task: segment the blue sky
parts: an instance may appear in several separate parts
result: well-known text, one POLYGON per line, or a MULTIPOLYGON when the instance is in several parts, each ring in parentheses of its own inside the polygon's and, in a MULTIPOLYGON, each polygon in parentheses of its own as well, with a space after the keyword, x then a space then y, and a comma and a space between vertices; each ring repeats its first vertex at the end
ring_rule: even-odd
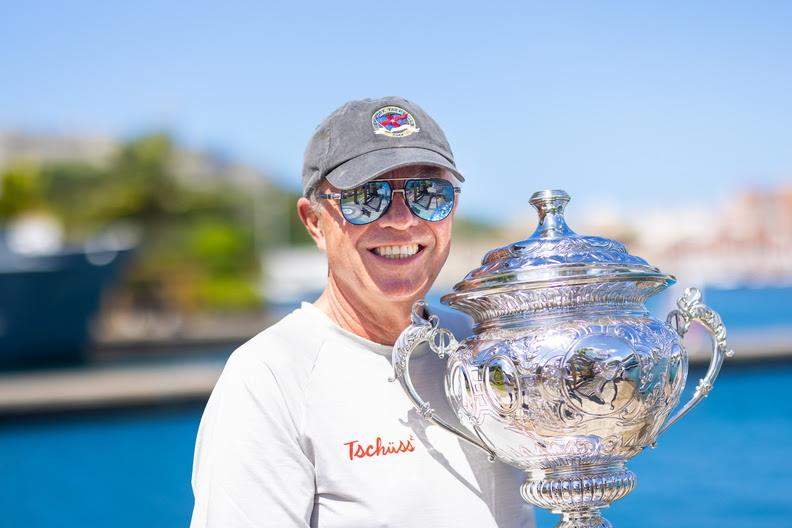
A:
POLYGON ((316 2, 138 2, 3 2, 0 6, 0 128, 113 134, 124 137, 165 127, 188 145, 211 148, 258 167, 297 189, 304 145, 320 119, 348 99, 399 93, 422 105, 445 129, 467 180, 463 200, 464 213, 504 220, 525 211, 531 191, 546 188, 565 188, 577 203, 612 203, 633 209, 671 203, 714 203, 750 186, 769 188, 792 180, 792 2, 490 2, 316 2))

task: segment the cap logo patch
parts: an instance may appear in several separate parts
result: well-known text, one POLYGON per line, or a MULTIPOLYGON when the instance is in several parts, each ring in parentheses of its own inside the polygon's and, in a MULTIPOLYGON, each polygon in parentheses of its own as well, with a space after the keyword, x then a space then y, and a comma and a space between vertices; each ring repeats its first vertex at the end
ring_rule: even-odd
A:
POLYGON ((372 124, 375 134, 384 135, 390 137, 406 137, 420 130, 416 125, 415 120, 411 114, 402 108, 394 106, 386 106, 376 111, 372 117, 372 124))

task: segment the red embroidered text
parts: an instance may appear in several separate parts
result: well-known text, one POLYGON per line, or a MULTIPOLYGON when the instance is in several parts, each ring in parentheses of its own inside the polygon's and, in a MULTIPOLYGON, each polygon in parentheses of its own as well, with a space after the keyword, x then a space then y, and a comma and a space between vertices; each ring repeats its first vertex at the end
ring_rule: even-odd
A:
POLYGON ((348 447, 349 461, 357 458, 361 458, 390 455, 394 454, 412 452, 416 449, 413 444, 414 438, 411 434, 408 441, 392 441, 384 442, 381 437, 377 437, 375 443, 367 445, 361 443, 355 440, 343 444, 348 447))

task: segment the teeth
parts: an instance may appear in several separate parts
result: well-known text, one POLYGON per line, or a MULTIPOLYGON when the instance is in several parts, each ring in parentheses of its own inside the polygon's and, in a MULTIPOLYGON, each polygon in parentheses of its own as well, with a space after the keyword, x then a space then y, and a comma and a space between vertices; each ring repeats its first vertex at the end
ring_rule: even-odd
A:
POLYGON ((392 259, 400 259, 407 258, 417 253, 419 248, 418 244, 408 244, 410 245, 392 246, 385 246, 374 248, 374 251, 377 255, 392 259))

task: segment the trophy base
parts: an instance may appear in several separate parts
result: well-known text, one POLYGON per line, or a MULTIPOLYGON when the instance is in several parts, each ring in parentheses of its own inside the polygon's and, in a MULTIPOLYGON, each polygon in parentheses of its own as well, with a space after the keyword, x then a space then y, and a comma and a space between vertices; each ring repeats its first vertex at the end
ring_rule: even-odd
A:
POLYGON ((521 486, 521 495, 528 503, 562 515, 562 520, 555 528, 612 528, 612 524, 602 517, 599 510, 624 497, 634 489, 636 480, 635 474, 624 467, 624 461, 601 465, 586 465, 529 471, 528 478, 521 486))

